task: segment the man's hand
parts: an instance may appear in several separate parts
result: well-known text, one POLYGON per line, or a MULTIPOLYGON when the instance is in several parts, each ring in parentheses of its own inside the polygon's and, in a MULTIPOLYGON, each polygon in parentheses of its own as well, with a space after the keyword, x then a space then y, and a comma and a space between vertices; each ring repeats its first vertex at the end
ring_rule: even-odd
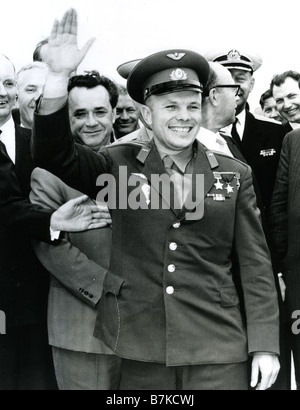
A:
POLYGON ((277 378, 280 368, 279 361, 277 355, 268 353, 255 353, 252 364, 252 368, 251 387, 254 388, 256 387, 256 390, 266 390, 270 388, 275 382, 277 378), (261 375, 261 380, 258 384, 259 378, 259 372, 261 375))
POLYGON ((81 197, 71 200, 58 209, 51 217, 51 228, 53 231, 80 232, 88 230, 102 228, 106 226, 110 220, 107 215, 107 213, 102 211, 97 205, 85 204, 89 200, 88 196, 81 196, 81 197))
POLYGON ((66 12, 61 21, 55 20, 49 40, 47 51, 46 62, 49 67, 49 75, 55 75, 69 78, 72 72, 76 71, 78 67, 86 55, 96 38, 90 39, 81 50, 78 49, 77 40, 77 33, 78 27, 76 10, 71 9, 66 12))

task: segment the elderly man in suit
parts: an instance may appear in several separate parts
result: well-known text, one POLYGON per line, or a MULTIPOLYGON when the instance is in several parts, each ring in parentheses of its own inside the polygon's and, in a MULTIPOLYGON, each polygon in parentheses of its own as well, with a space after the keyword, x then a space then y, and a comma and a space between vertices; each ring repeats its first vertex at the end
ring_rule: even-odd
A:
POLYGON ((268 118, 255 116, 248 110, 247 102, 250 94, 254 88, 255 82, 254 73, 262 66, 262 58, 256 53, 247 53, 246 51, 238 49, 227 50, 223 48, 208 51, 204 56, 209 60, 221 64, 231 72, 234 82, 240 86, 239 94, 239 100, 237 101, 236 120, 233 125, 230 125, 226 130, 238 144, 242 154, 252 169, 257 181, 265 208, 266 213, 268 213, 275 182, 283 139, 286 133, 282 124, 268 118))
POLYGON ((54 25, 48 48, 48 63, 50 70, 44 96, 35 119, 34 155, 37 162, 53 169, 64 178, 93 197, 105 195, 96 185, 101 185, 101 175, 109 181, 108 191, 112 215, 112 259, 103 286, 103 295, 99 304, 99 320, 96 332, 115 353, 122 358, 122 389, 248 389, 247 364, 248 353, 253 354, 252 385, 260 389, 268 388, 274 383, 279 369, 278 356, 278 309, 275 288, 269 256, 256 206, 250 169, 236 160, 207 151, 195 141, 201 122, 201 93, 209 75, 209 65, 202 56, 187 50, 170 50, 158 53, 145 59, 132 71, 127 83, 130 96, 141 104, 145 120, 153 130, 153 139, 149 145, 130 143, 106 148, 99 154, 75 146, 69 131, 66 101, 68 77, 83 59, 92 42, 79 51, 76 42, 77 19, 76 12, 70 9, 59 23, 54 25), (239 307, 239 300, 231 271, 231 257, 233 250, 237 252, 241 268, 241 280, 244 293, 247 318, 244 323, 239 307), (186 200, 185 195, 199 190, 199 175, 204 175, 204 183, 193 205, 186 200), (161 190, 155 175, 174 182, 170 185, 171 196, 161 190), (133 179, 138 181, 140 189, 133 184, 133 179), (258 383, 259 371, 263 377, 258 383), (154 201, 157 190, 161 193, 154 201), (56 109, 50 108, 55 101, 56 109))

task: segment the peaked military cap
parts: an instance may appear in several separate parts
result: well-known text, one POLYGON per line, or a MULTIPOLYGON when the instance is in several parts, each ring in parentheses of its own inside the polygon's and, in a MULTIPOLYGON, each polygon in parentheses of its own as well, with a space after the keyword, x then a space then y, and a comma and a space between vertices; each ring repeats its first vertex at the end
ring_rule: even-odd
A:
POLYGON ((246 71, 253 73, 254 72, 261 67, 262 63, 262 59, 259 54, 255 53, 248 53, 238 49, 225 50, 223 49, 216 49, 207 52, 204 55, 209 61, 216 62, 221 64, 228 69, 238 69, 246 71))
POLYGON ((134 60, 124 63, 117 68, 117 70, 120 76, 125 79, 129 79, 128 78, 131 72, 136 66, 136 65, 142 61, 142 59, 136 59, 138 60, 134 60))
POLYGON ((129 95, 136 101, 142 104, 152 95, 161 95, 181 91, 191 91, 202 92, 209 78, 210 70, 208 61, 202 56, 197 53, 187 50, 167 50, 151 55, 138 63, 131 71, 128 78, 127 87, 129 95))

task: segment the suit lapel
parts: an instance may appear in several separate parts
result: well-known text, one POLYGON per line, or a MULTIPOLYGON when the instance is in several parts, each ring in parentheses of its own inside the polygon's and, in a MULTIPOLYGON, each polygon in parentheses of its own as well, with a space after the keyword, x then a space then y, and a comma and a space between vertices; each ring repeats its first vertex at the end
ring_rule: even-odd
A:
POLYGON ((27 195, 30 191, 30 179, 32 171, 34 166, 31 154, 30 146, 31 138, 31 132, 29 129, 25 129, 15 124, 16 148, 16 156, 15 171, 23 191, 27 195))
POLYGON ((242 152, 246 158, 253 155, 259 151, 264 147, 266 136, 260 130, 256 123, 255 118, 251 113, 247 111, 246 114, 246 118, 245 129, 242 143, 241 144, 242 152))

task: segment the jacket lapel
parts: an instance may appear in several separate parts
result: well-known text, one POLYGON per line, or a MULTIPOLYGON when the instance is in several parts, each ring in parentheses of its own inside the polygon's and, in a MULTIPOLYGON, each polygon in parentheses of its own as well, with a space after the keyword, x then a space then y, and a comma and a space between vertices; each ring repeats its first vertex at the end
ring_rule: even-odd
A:
POLYGON ((139 163, 140 171, 144 175, 145 175, 151 185, 151 189, 155 189, 164 200, 170 209, 177 215, 179 211, 174 209, 173 199, 174 197, 174 191, 173 186, 171 183, 170 192, 170 196, 166 189, 161 189, 161 184, 158 183, 157 178, 153 177, 153 175, 157 175, 158 177, 164 174, 168 176, 156 146, 153 140, 146 145, 143 145, 137 157, 139 163))

